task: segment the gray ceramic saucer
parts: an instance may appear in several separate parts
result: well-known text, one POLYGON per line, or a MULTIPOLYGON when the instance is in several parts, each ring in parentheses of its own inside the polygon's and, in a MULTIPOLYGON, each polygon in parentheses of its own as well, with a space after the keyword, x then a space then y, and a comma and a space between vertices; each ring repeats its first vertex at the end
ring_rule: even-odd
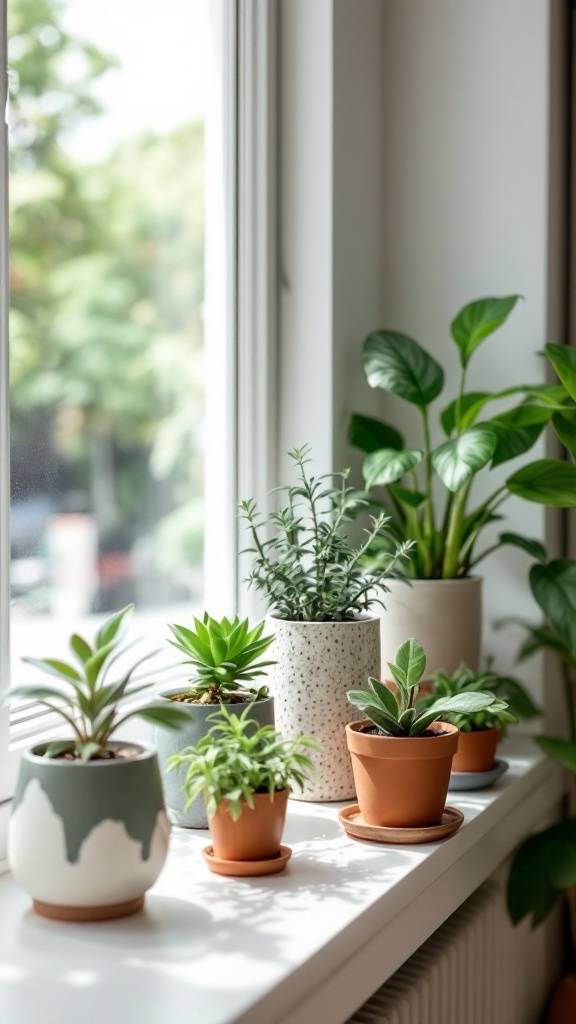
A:
POLYGON ((496 759, 493 766, 490 770, 482 772, 452 772, 450 776, 449 791, 460 791, 481 789, 488 788, 494 784, 500 776, 508 770, 509 766, 508 762, 502 759, 496 759))

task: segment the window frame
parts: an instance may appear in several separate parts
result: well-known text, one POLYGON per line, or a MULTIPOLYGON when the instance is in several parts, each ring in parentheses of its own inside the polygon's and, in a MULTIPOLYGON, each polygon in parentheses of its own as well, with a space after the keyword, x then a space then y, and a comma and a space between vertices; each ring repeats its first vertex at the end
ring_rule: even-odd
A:
MULTIPOLYGON (((204 560, 205 604, 213 614, 228 614, 238 606, 245 614, 255 613, 257 604, 242 586, 237 554, 242 537, 237 511, 239 497, 255 497, 262 505, 275 480, 277 403, 276 354, 277 311, 276 302, 276 114, 277 0, 210 0, 210 15, 214 49, 212 93, 215 98, 206 134, 205 451, 205 505, 226 510, 219 519, 207 517, 204 560)), ((55 723, 47 719, 40 730, 28 727, 9 733, 8 709, 0 711, 0 872, 4 866, 6 825, 21 752, 34 741, 53 734, 55 723)), ((9 465, 3 457, 0 466, 0 660, 0 693, 9 686, 9 465)), ((8 329, 5 301, 2 325, 2 393, 0 399, 0 444, 9 452, 8 329)), ((1 285, 5 299, 8 295, 7 254, 8 250, 7 147, 5 130, 1 156, 4 205, 0 254, 1 285)), ((2 47, 6 59, 6 0, 2 0, 2 47)))

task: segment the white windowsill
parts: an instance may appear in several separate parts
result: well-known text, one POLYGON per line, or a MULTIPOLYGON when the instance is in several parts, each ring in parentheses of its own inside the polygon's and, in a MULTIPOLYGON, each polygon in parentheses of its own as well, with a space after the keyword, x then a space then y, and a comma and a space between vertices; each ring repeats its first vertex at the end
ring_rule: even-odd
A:
POLYGON ((339 805, 291 803, 284 841, 293 848, 293 857, 284 875, 241 880, 210 875, 199 854, 209 834, 174 829, 169 860, 160 880, 148 896, 144 913, 113 923, 74 925, 50 922, 33 915, 27 898, 8 874, 0 879, 0 1018, 4 1024, 30 1024, 43 1006, 43 1024, 71 1024, 81 1018, 87 1024, 123 1024, 127 1019, 150 1024, 340 1024, 503 862, 520 839, 562 798, 562 774, 527 740, 516 740, 503 749, 511 767, 492 790, 449 795, 449 803, 465 811, 465 823, 455 836, 439 844, 396 847, 353 841, 345 836, 336 818, 339 805))

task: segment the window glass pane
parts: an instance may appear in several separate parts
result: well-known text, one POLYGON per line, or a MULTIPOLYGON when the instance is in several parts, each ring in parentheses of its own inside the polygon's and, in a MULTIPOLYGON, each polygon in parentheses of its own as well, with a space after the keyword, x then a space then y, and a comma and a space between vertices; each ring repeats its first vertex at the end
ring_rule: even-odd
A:
POLYGON ((149 632, 165 635, 165 623, 201 604, 203 535, 203 382, 204 129, 207 100, 208 0, 53 0, 9 0, 9 63, 12 75, 10 130, 12 589, 13 682, 21 679, 21 655, 58 653, 72 628, 94 629, 91 620, 134 600, 149 632))

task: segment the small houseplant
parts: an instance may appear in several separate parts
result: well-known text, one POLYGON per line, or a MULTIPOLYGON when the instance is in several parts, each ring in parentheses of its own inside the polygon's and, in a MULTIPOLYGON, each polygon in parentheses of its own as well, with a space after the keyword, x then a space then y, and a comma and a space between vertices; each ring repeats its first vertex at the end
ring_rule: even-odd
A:
POLYGON ((250 717, 253 707, 246 707, 239 716, 233 715, 224 704, 219 711, 210 715, 212 726, 196 745, 172 756, 168 765, 169 770, 187 767, 183 788, 188 803, 193 803, 200 798, 205 800, 213 847, 206 857, 210 868, 227 874, 242 873, 260 874, 283 869, 289 855, 279 858, 280 849, 289 792, 294 785, 302 787, 313 771, 313 764, 305 751, 318 749, 313 740, 304 736, 285 741, 271 725, 261 725, 250 717), (239 871, 237 862, 254 862, 249 866, 241 865, 239 871), (278 860, 277 866, 260 862, 278 860))
MULTIPOLYGON (((479 672, 481 624, 481 580, 475 573, 482 560, 502 545, 510 544, 535 554, 536 543, 508 530, 479 550, 485 528, 501 519, 502 507, 511 493, 520 494, 518 473, 478 503, 472 502, 474 478, 529 451, 566 397, 565 387, 552 385, 521 385, 496 392, 467 391, 469 363, 479 345, 505 323, 520 297, 515 295, 497 298, 482 298, 463 307, 450 326, 461 364, 458 392, 439 413, 439 427, 445 439, 434 444, 430 410, 444 388, 444 369, 415 339, 395 331, 378 329, 365 339, 362 360, 368 383, 413 405, 421 415, 422 439, 416 446, 407 447, 403 436, 391 424, 359 415, 351 417, 350 443, 365 453, 363 470, 366 486, 377 507, 384 507, 392 517, 388 529, 398 543, 409 537, 415 541, 405 562, 406 574, 412 581, 412 588, 395 586, 387 602, 386 645, 383 638, 383 661, 388 661, 400 640, 410 632, 416 632, 427 649, 429 674, 441 669, 451 674, 463 660, 479 672), (491 403, 513 398, 512 408, 489 417, 485 415, 491 403)), ((376 538, 369 551, 373 563, 388 557, 388 542, 376 538)), ((538 462, 532 470, 525 466, 519 480, 538 486, 538 462)))
MULTIPOLYGON (((274 703, 265 685, 251 686, 252 681, 265 677, 266 671, 274 662, 262 658, 274 640, 274 634, 264 636, 264 621, 251 628, 248 619, 240 620, 237 615, 231 620, 225 617, 218 621, 205 612, 202 619, 194 618, 192 628, 176 624, 170 626, 173 638, 168 641, 185 656, 183 664, 191 674, 187 687, 180 686, 162 693, 160 698, 182 708, 187 717, 187 728, 177 736, 161 728, 155 732, 161 766, 165 767, 170 757, 184 746, 194 746, 207 731, 210 715, 221 706, 226 706, 234 714, 239 715, 250 704, 252 718, 263 724, 274 724, 274 703)), ((173 823, 183 827, 208 828, 204 801, 200 797, 186 805, 179 780, 174 773, 165 775, 164 784, 169 817, 173 823)))
POLYGON ((359 505, 365 504, 361 494, 347 485, 348 471, 315 477, 309 470, 309 447, 290 452, 298 476, 294 485, 275 489, 286 496, 286 506, 264 518, 259 515, 253 500, 241 503, 241 513, 251 537, 252 570, 248 582, 267 598, 270 623, 275 633, 277 664, 269 670, 269 684, 274 695, 277 726, 283 735, 293 738, 302 733, 311 734, 321 747, 315 780, 306 784, 301 798, 313 800, 340 800, 354 796, 353 780, 344 737, 344 726, 355 714, 345 698, 349 685, 362 686, 367 676, 379 673, 380 660, 379 619, 368 611, 376 597, 387 589, 387 582, 397 573, 397 565, 412 547, 410 541, 392 545, 392 551, 373 572, 363 568, 362 559, 376 537, 385 537, 388 518, 383 512, 373 519, 364 544, 353 548, 345 532, 359 505))
POLYGON ((151 655, 145 655, 111 679, 112 665, 125 653, 122 643, 133 609, 132 604, 107 620, 100 628, 92 645, 76 634, 69 639, 75 665, 56 659, 24 659, 59 681, 18 686, 8 691, 5 700, 23 698, 41 703, 65 722, 70 737, 39 744, 23 755, 9 829, 8 847, 10 864, 17 880, 32 897, 37 913, 63 920, 96 920, 124 916, 142 908, 145 892, 157 878, 167 855, 169 828, 162 795, 161 779, 155 751, 141 744, 111 739, 123 723, 136 715, 169 728, 179 728, 186 717, 180 708, 155 700, 138 707, 133 705, 134 696, 147 690, 152 684, 131 685, 133 671, 151 655))
POLYGON ((426 657, 422 646, 413 638, 408 638, 399 648, 389 668, 397 688, 396 694, 377 679, 369 678, 369 691, 355 690, 348 692, 348 700, 367 715, 367 719, 346 725, 347 742, 351 757, 358 801, 363 819, 368 824, 398 828, 417 828, 440 824, 444 810, 453 756, 458 748, 458 728, 439 719, 448 714, 471 714, 502 706, 491 694, 476 692, 435 699, 425 710, 416 706, 420 682, 426 669, 426 657))
POLYGON ((523 686, 515 679, 497 674, 489 669, 479 676, 463 663, 451 677, 440 671, 434 674, 432 681, 432 694, 420 697, 417 707, 425 711, 438 698, 482 691, 493 695, 496 702, 487 709, 471 714, 450 714, 444 719, 457 726, 460 732, 458 750, 453 759, 452 770, 458 772, 486 772, 493 767, 498 743, 509 725, 521 719, 535 718, 540 712, 523 686))

